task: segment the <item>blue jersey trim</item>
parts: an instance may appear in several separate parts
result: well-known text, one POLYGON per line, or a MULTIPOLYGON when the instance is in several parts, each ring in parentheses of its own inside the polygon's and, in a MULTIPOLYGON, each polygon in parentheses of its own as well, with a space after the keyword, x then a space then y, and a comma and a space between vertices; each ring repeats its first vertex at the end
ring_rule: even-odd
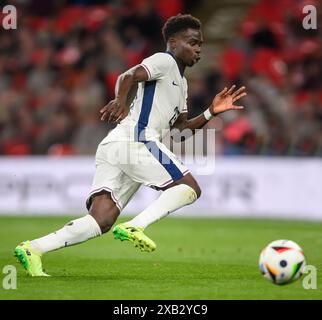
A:
POLYGON ((158 160, 160 164, 164 167, 171 177, 173 181, 177 181, 183 177, 183 174, 180 170, 175 164, 168 156, 168 155, 160 150, 155 141, 145 141, 144 143, 147 148, 152 155, 158 160))
POLYGON ((145 128, 146 128, 148 124, 149 118, 152 108, 153 101, 155 90, 156 84, 156 80, 152 81, 149 81, 145 82, 144 89, 143 101, 142 102, 141 110, 138 122, 135 128, 135 141, 138 141, 143 142, 146 140, 145 135, 145 128))

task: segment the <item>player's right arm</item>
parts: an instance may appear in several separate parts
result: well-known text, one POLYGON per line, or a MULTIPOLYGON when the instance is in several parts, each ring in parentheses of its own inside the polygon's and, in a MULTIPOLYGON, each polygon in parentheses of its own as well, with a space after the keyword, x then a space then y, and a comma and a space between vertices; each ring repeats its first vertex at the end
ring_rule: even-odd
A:
POLYGON ((115 98, 104 107, 101 110, 101 121, 115 122, 118 123, 126 117, 129 112, 129 108, 132 101, 130 96, 133 96, 136 92, 138 82, 157 80, 162 78, 175 63, 172 57, 166 53, 157 53, 143 60, 141 64, 134 67, 119 76, 115 90, 115 98))
POLYGON ((149 76, 145 68, 140 65, 136 65, 138 66, 133 67, 122 74, 118 77, 115 88, 115 98, 100 110, 101 114, 101 121, 113 122, 118 123, 126 117, 129 112, 129 107, 136 93, 137 89, 138 82, 147 81, 149 76))

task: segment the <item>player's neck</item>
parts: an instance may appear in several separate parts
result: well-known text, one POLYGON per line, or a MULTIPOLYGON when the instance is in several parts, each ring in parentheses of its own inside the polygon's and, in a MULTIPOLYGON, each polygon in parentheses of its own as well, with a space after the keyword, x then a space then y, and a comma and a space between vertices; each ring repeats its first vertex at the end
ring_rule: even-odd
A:
POLYGON ((180 73, 182 77, 183 77, 185 69, 186 66, 177 58, 171 50, 167 49, 166 52, 167 53, 171 55, 174 59, 176 62, 180 73))

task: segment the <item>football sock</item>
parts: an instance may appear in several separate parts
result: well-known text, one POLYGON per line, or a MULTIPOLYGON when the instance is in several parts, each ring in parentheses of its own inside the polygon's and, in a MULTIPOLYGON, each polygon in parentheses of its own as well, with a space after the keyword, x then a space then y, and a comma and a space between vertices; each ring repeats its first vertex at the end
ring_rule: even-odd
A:
POLYGON ((91 215, 87 215, 83 217, 72 221, 66 224, 64 227, 57 231, 40 238, 30 241, 31 246, 34 250, 40 254, 59 249, 60 248, 69 246, 83 242, 87 240, 102 235, 101 230, 95 219, 91 215))
POLYGON ((170 188, 164 191, 157 200, 156 200, 142 212, 134 218, 126 223, 134 227, 142 227, 144 228, 166 216, 172 212, 186 205, 193 203, 197 199, 197 195, 194 189, 189 186, 185 184, 181 184, 170 188))

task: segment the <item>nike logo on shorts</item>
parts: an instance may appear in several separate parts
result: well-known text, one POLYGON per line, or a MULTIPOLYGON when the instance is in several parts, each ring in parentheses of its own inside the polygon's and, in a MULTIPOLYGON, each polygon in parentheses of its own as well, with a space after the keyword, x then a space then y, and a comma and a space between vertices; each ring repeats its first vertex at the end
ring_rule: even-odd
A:
POLYGON ((179 86, 179 84, 178 84, 173 81, 172 84, 176 86, 179 86))

